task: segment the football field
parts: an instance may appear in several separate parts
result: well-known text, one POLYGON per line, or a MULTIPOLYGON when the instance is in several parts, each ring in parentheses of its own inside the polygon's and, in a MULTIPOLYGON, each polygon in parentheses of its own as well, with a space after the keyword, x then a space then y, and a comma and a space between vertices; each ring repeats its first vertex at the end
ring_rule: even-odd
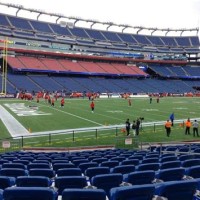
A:
MULTIPOLYGON (((200 98, 178 97, 163 97, 158 104, 154 98, 151 104, 148 98, 135 98, 131 99, 132 104, 130 107, 127 99, 94 99, 95 106, 94 113, 91 112, 90 104, 91 102, 87 99, 66 99, 64 108, 60 108, 60 99, 56 102, 54 108, 42 99, 37 104, 35 100, 31 101, 12 99, 0 99, 0 105, 12 119, 8 119, 8 122, 13 129, 12 120, 17 121, 19 125, 25 129, 30 136, 35 133, 39 134, 59 132, 59 131, 76 130, 82 128, 86 129, 93 127, 97 128, 121 125, 123 127, 127 118, 129 118, 131 122, 139 118, 144 118, 143 122, 144 126, 141 136, 145 142, 164 141, 166 140, 164 125, 164 121, 168 119, 171 113, 174 112, 175 116, 175 120, 184 121, 188 118, 195 119, 200 118, 200 98), (149 126, 145 128, 145 124, 149 124, 149 126), (159 124, 160 121, 161 126, 154 124, 159 124)), ((191 135, 189 139, 184 135, 184 131, 179 122, 178 122, 172 130, 172 135, 171 140, 186 140, 193 139, 191 135)), ((2 118, 0 124, 1 133, 0 137, 3 138, 10 137, 10 133, 6 124, 2 118)), ((82 137, 80 133, 78 137, 82 137)))

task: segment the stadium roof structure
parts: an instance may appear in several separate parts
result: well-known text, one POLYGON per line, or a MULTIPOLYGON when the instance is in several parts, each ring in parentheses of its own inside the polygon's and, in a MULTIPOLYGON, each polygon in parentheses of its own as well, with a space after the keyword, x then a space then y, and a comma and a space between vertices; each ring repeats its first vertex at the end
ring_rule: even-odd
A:
MULTIPOLYGON (((23 5, 6 3, 0 2, 0 5, 8 7, 11 7, 16 9, 16 16, 18 16, 18 14, 21 10, 28 11, 32 13, 37 13, 37 20, 39 20, 39 17, 44 14, 45 15, 53 16, 56 17, 56 23, 58 23, 58 20, 62 19, 66 19, 73 20, 75 21, 68 23, 71 24, 72 22, 74 27, 78 22, 86 22, 91 23, 90 26, 91 30, 95 24, 101 24, 106 26, 106 30, 113 26, 116 26, 120 28, 122 33, 128 28, 136 29, 138 31, 135 33, 139 34, 139 32, 143 30, 147 30, 151 31, 151 35, 153 35, 156 31, 160 31, 165 32, 165 35, 166 37, 169 32, 179 32, 181 37, 184 32, 196 32, 196 35, 198 35, 199 31, 199 27, 187 29, 185 28, 177 29, 163 28, 159 28, 155 27, 155 28, 139 26, 134 26, 127 24, 119 24, 111 22, 101 22, 97 20, 89 19, 84 19, 79 17, 69 16, 65 16, 64 14, 56 13, 52 13, 48 12, 38 9, 25 8, 23 5)), ((67 21, 66 24, 68 25, 67 21)))

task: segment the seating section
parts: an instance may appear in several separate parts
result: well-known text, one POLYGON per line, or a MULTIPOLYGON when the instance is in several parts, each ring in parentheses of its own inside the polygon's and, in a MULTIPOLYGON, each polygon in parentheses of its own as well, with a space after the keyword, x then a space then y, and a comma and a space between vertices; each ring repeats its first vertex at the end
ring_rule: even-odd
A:
POLYGON ((200 165, 198 156, 195 152, 199 151, 200 147, 199 144, 189 144, 191 145, 155 146, 146 150, 120 149, 114 149, 74 152, 8 152, 0 155, 0 161, 1 165, 0 172, 0 200, 2 195, 4 200, 39 199, 44 199, 53 200, 58 198, 66 200, 83 199, 116 200, 121 199, 125 200, 134 199, 138 200, 145 199, 151 199, 155 195, 165 197, 170 200, 181 199, 196 199, 195 193, 200 189, 200 165), (173 163, 180 163, 175 168, 173 163), (165 151, 161 153, 161 149, 165 151), (125 166, 126 160, 128 164, 125 166), (182 151, 190 149, 185 152, 182 151))

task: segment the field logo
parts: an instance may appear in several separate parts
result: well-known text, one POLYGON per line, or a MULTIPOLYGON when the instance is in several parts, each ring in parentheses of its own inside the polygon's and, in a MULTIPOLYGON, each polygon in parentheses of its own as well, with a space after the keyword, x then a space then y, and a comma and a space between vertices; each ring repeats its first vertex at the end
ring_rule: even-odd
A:
POLYGON ((31 116, 46 115, 51 115, 51 113, 46 113, 38 110, 38 106, 33 105, 27 106, 26 107, 24 103, 12 103, 10 104, 3 104, 7 107, 17 115, 20 116, 31 116))

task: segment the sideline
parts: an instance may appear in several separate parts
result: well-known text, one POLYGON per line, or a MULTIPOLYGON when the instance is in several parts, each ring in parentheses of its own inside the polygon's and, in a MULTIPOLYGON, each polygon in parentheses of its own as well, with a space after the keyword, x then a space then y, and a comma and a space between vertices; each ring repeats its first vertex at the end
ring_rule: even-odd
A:
POLYGON ((30 134, 28 130, 11 115, 4 107, 0 105, 0 118, 5 126, 12 137, 14 137, 28 135, 30 134))

